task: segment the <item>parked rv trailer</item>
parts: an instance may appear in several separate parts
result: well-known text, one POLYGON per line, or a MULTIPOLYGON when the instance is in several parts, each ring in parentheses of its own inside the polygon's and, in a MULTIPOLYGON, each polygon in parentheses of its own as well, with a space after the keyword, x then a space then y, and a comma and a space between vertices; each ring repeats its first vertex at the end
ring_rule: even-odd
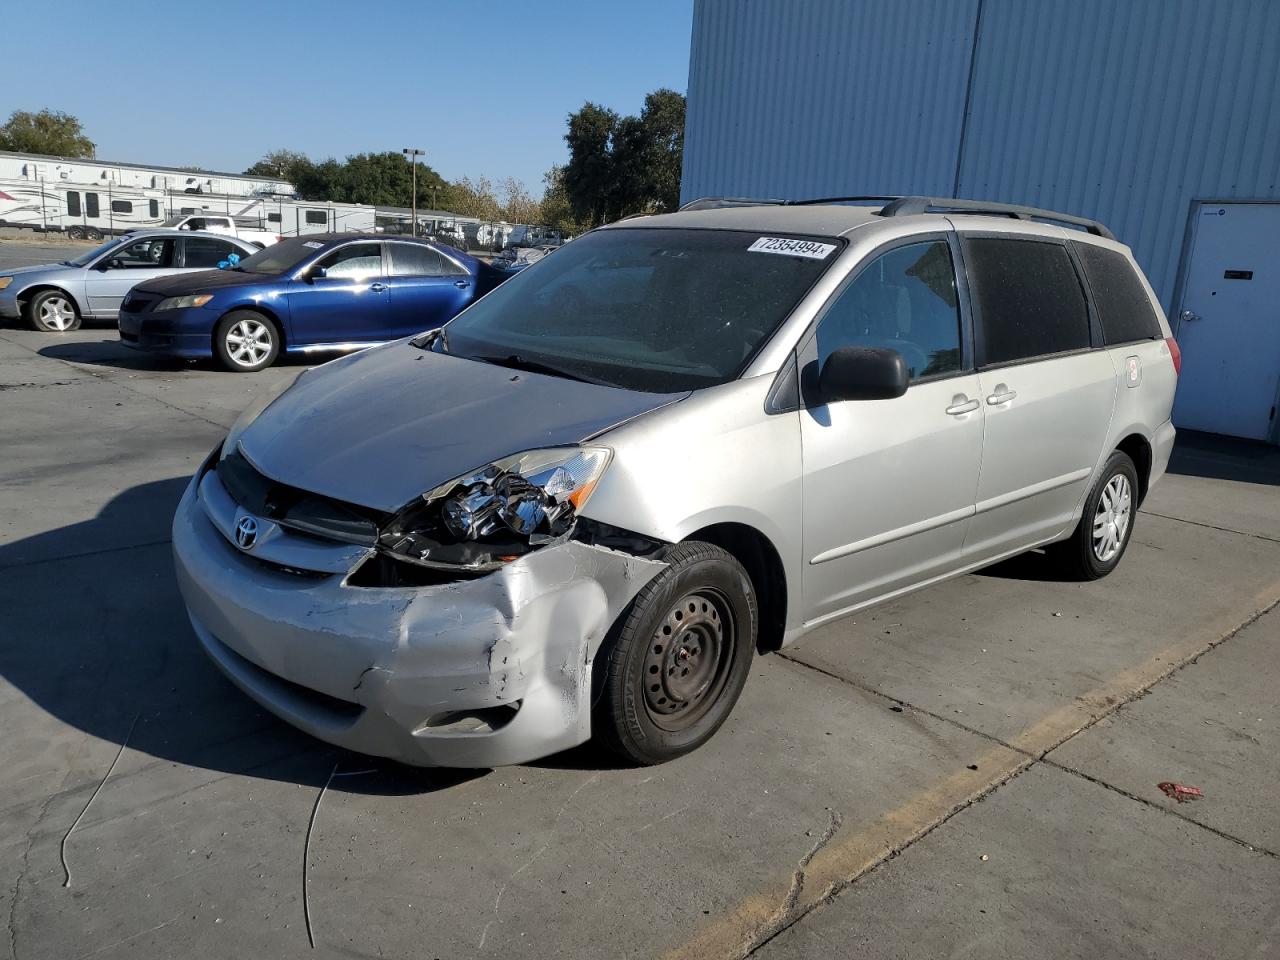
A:
POLYGON ((232 217, 239 226, 285 236, 341 232, 375 232, 374 207, 364 205, 268 198, 223 197, 185 193, 171 194, 163 190, 107 187, 71 183, 0 179, 0 225, 67 234, 70 238, 98 240, 103 237, 163 225, 170 217, 214 214, 232 217))

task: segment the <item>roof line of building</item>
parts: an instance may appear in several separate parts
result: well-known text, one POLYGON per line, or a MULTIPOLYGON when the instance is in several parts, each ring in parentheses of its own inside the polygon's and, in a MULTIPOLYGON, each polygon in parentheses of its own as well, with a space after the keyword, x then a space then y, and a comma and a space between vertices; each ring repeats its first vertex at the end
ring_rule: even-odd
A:
POLYGON ((280 178, 240 173, 234 173, 196 168, 175 167, 152 164, 100 160, 92 157, 88 158, 66 157, 25 152, 0 150, 0 157, 9 157, 42 161, 51 161, 65 163, 77 163, 119 168, 130 168, 142 170, 193 175, 202 175, 267 182, 293 186, 289 181, 280 178))

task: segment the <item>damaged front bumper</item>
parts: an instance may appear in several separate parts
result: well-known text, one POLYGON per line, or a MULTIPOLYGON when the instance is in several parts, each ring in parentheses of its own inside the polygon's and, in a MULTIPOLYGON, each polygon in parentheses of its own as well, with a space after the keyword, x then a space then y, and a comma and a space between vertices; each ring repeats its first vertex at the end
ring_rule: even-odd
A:
POLYGON ((178 580, 197 637, 215 664, 250 697, 283 719, 325 741, 360 752, 425 766, 481 767, 526 762, 580 744, 590 737, 592 660, 611 625, 637 592, 666 564, 571 540, 537 550, 486 576, 423 587, 355 587, 347 579, 371 551, 348 544, 329 543, 258 520, 262 528, 250 551, 233 546, 235 525, 243 514, 212 472, 201 472, 188 487, 174 518, 173 541, 178 580))

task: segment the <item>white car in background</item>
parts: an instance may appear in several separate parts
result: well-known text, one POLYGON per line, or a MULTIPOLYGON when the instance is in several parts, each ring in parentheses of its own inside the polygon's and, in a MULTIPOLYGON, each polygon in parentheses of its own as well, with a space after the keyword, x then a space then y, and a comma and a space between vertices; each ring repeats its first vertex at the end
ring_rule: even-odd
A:
POLYGON ((216 215, 202 213, 174 216, 165 221, 162 226, 169 229, 211 233, 233 236, 252 244, 259 249, 269 246, 284 238, 280 235, 269 231, 244 228, 237 225, 234 218, 228 215, 216 215))

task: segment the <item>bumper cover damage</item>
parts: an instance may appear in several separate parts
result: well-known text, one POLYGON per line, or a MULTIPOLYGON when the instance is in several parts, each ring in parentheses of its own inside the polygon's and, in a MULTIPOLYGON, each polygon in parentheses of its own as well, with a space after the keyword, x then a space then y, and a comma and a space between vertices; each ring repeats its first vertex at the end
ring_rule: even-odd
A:
POLYGON ((269 561, 234 547, 224 531, 233 529, 235 504, 221 499, 206 484, 192 481, 175 516, 173 540, 179 582, 197 636, 215 664, 252 698, 293 725, 336 745, 417 765, 477 767, 526 762, 582 743, 590 737, 592 661, 611 625, 637 592, 666 565, 600 546, 570 540, 531 553, 486 576, 423 587, 366 588, 350 586, 344 574, 298 573, 315 569, 315 540, 276 530, 269 561), (288 563, 295 539, 299 557, 311 550, 306 563, 288 563))

